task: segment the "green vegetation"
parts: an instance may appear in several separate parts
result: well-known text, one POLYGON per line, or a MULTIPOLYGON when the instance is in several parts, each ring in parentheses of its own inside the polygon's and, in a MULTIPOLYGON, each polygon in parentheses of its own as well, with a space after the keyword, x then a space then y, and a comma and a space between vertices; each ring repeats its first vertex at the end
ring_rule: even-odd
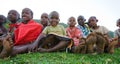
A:
POLYGON ((109 37, 113 38, 114 36, 114 32, 110 31, 108 33, 109 37))
POLYGON ((63 25, 65 29, 66 28, 69 26, 67 24, 63 23, 59 23, 59 25, 63 25))
POLYGON ((3 60, 4 59, 0 59, 0 64, 120 64, 120 48, 116 49, 115 48, 115 53, 113 54, 106 54, 108 53, 101 54, 97 54, 93 55, 89 54, 77 54, 62 52, 46 53, 34 53, 20 54, 16 56, 11 58, 7 58, 3 60))

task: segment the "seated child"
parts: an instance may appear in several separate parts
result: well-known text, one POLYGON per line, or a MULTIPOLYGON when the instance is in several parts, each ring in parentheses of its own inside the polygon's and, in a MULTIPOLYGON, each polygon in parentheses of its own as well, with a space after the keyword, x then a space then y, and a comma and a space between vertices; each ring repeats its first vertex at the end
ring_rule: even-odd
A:
POLYGON ((3 24, 4 24, 6 20, 5 16, 1 15, 0 16, 0 57, 4 56, 3 55, 3 52, 6 52, 6 51, 3 45, 4 44, 3 41, 5 37, 7 34, 7 30, 4 26, 3 24), (3 50, 4 48, 4 51, 3 50))
POLYGON ((20 18, 20 14, 15 10, 11 10, 8 12, 8 16, 7 17, 10 22, 9 24, 8 31, 13 34, 14 31, 18 26, 17 22, 20 18))
POLYGON ((4 35, 2 34, 7 34, 7 29, 2 25, 4 24, 6 20, 5 16, 1 15, 0 16, 0 36, 4 35))
POLYGON ((43 30, 46 26, 48 26, 49 23, 48 20, 49 22, 48 15, 47 13, 43 13, 41 16, 40 22, 43 26, 43 30))
MULTIPOLYGON (((8 51, 11 53, 5 53, 2 57, 2 58, 15 55, 17 54, 29 52, 29 48, 36 46, 34 44, 34 42, 41 32, 42 30, 42 25, 41 25, 36 22, 32 20, 33 16, 33 14, 32 10, 28 8, 24 8, 22 11, 22 18, 23 22, 22 22, 17 26, 19 27, 14 30, 14 42, 13 40, 14 44, 11 44, 14 46, 10 46, 8 49, 10 48, 11 51, 8 51)), ((2 41, 6 43, 2 45, 5 46, 5 50, 7 45, 8 47, 11 41, 9 38, 11 38, 7 36, 4 40, 5 41, 2 41)))
POLYGON ((76 27, 75 28, 76 22, 76 21, 74 17, 70 17, 68 21, 68 25, 69 25, 66 29, 67 36, 73 40, 74 42, 74 46, 76 46, 80 43, 80 39, 82 36, 82 34, 80 30, 76 27))
MULTIPOLYGON (((58 12, 54 11, 49 14, 50 26, 48 26, 43 30, 41 35, 46 36, 45 39, 44 38, 42 42, 39 46, 38 51, 41 52, 50 52, 59 51, 59 50, 67 48, 67 47, 70 43, 71 40, 70 39, 66 37, 66 32, 63 26, 59 25, 58 26, 59 21, 60 21, 58 12), (47 47, 44 46, 48 45, 47 46, 47 47)), ((40 39, 39 37, 38 39, 40 39)))
POLYGON ((91 16, 88 21, 88 22, 91 26, 92 33, 93 32, 97 32, 103 34, 106 39, 107 39, 108 43, 106 46, 110 51, 110 53, 113 53, 115 44, 117 43, 111 41, 114 41, 111 39, 109 39, 108 33, 109 31, 106 27, 97 25, 98 20, 97 19, 95 16, 91 16), (112 43, 112 47, 111 45, 112 43), (109 47, 109 45, 110 45, 110 46, 109 47))
POLYGON ((77 28, 81 31, 82 31, 84 39, 85 37, 86 39, 86 37, 90 32, 89 26, 86 24, 85 25, 86 18, 85 20, 84 16, 80 15, 77 20, 78 22, 77 28))
POLYGON ((120 19, 118 19, 116 24, 118 28, 119 29, 115 30, 114 35, 115 39, 118 39, 118 43, 117 43, 116 47, 120 47, 120 19))

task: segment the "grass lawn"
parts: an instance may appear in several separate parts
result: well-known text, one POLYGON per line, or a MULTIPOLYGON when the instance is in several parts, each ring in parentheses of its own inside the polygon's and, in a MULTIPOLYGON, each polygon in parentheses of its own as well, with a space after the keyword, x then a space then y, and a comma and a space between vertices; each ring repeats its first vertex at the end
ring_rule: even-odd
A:
POLYGON ((34 53, 20 54, 16 56, 11 58, 1 59, 0 60, 0 64, 120 64, 120 48, 116 49, 115 48, 115 53, 113 54, 104 54, 106 53, 97 55, 85 54, 79 54, 67 53, 63 52, 47 53, 34 53))

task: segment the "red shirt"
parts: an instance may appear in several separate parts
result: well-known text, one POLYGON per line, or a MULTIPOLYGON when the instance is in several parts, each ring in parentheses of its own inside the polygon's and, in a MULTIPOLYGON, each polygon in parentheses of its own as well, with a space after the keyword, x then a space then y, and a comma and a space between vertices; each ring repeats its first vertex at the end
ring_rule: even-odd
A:
POLYGON ((76 46, 78 45, 80 41, 80 37, 82 37, 82 33, 81 32, 78 28, 74 27, 70 28, 72 27, 67 27, 66 30, 67 36, 72 39, 73 39, 75 47, 76 46))
POLYGON ((17 29, 15 29, 14 34, 15 37, 14 38, 15 42, 14 40, 14 45, 22 45, 27 44, 35 40, 41 32, 42 30, 42 25, 41 25, 36 22, 32 20, 30 20, 27 24, 21 23, 20 23, 17 29))

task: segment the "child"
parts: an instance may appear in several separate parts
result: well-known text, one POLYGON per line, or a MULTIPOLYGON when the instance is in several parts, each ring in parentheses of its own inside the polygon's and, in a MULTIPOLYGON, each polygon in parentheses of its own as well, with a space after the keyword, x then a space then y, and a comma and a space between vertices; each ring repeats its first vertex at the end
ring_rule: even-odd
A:
POLYGON ((78 25, 77 28, 81 31, 82 31, 84 39, 85 37, 86 39, 86 37, 90 32, 90 30, 87 24, 85 24, 86 19, 84 18, 85 17, 80 15, 77 20, 78 21, 78 25))
POLYGON ((94 32, 99 32, 103 34, 104 35, 108 36, 108 33, 109 31, 106 27, 97 25, 98 20, 97 19, 95 16, 91 16, 88 21, 88 22, 91 26, 91 30, 94 32))
POLYGON ((42 41, 42 45, 41 43, 38 49, 39 52, 52 52, 60 50, 65 48, 69 45, 70 39, 66 37, 66 33, 64 27, 60 25, 58 25, 59 21, 60 21, 58 12, 54 11, 50 13, 49 18, 50 22, 50 26, 48 26, 43 30, 42 35, 46 36, 44 40, 42 41), (47 44, 47 48, 45 47, 47 44))
POLYGON ((82 36, 81 31, 77 28, 75 27, 76 23, 76 21, 74 17, 70 17, 68 21, 68 23, 69 27, 66 28, 66 32, 68 37, 72 39, 74 42, 74 46, 76 46, 80 43, 80 39, 82 36))
MULTIPOLYGON (((107 47, 107 51, 109 48, 110 52, 108 51, 109 53, 113 53, 115 44, 117 43, 112 41, 115 41, 113 37, 113 39, 109 39, 108 33, 109 31, 106 27, 97 25, 98 20, 97 19, 95 16, 91 16, 88 21, 88 22, 91 26, 91 27, 92 32, 98 32, 104 35, 104 36, 108 42, 106 46, 107 47)), ((106 50, 105 51, 106 53, 106 50)))
MULTIPOLYGON (((35 46, 34 42, 41 32, 42 30, 42 25, 39 24, 32 20, 33 16, 33 14, 32 10, 28 8, 24 8, 22 11, 22 19, 24 21, 20 23, 17 29, 15 29, 14 34, 15 38, 14 36, 14 44, 13 45, 15 46, 9 48, 12 48, 10 53, 5 54, 8 56, 8 55, 12 55, 12 56, 17 54, 29 52, 29 49, 33 48, 31 47, 35 47, 35 46)), ((6 47, 6 45, 9 45, 11 43, 7 41, 9 38, 10 37, 6 37, 4 40, 5 43, 7 43, 3 45, 6 47)), ((6 57, 7 56, 3 56, 2 58, 6 57)))
POLYGON ((0 36, 5 35, 3 34, 7 34, 7 29, 2 25, 4 24, 6 20, 5 16, 1 15, 0 16, 0 36))
POLYGON ((3 47, 8 47, 10 46, 6 46, 2 45, 6 43, 3 42, 5 37, 7 34, 7 29, 2 25, 4 24, 6 20, 5 16, 1 15, 0 16, 0 57, 3 57, 6 53, 7 52, 5 48, 3 47))
POLYGON ((7 29, 2 25, 4 24, 6 20, 5 16, 1 15, 0 16, 0 50, 2 46, 3 37, 4 38, 7 33, 7 29))
POLYGON ((118 27, 119 27, 116 31, 115 29, 114 35, 115 39, 118 39, 118 43, 117 43, 116 47, 120 47, 120 23, 120 19, 118 19, 116 24, 117 26, 118 27))
POLYGON ((8 31, 13 34, 13 32, 18 26, 17 22, 20 18, 20 14, 15 10, 11 10, 8 12, 8 16, 7 17, 10 22, 9 25, 8 31))
POLYGON ((47 13, 43 13, 41 16, 41 20, 40 21, 43 26, 43 30, 46 26, 48 26, 49 23, 48 20, 49 22, 48 15, 47 13))

